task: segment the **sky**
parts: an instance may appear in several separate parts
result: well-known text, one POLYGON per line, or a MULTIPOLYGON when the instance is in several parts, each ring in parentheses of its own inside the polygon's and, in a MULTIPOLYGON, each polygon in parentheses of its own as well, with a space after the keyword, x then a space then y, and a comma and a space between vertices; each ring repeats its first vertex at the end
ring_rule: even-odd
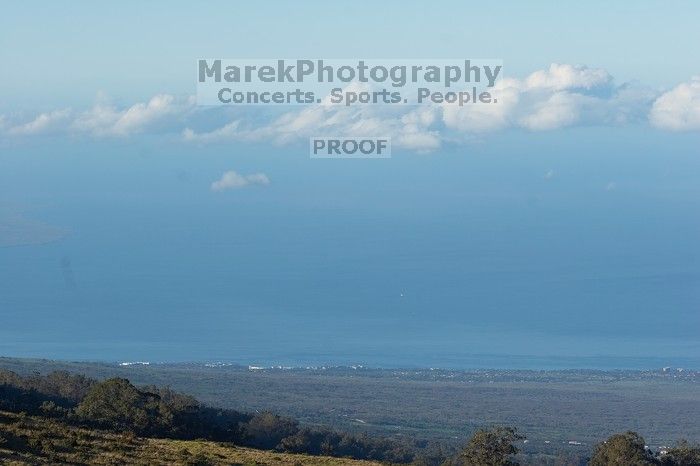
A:
POLYGON ((375 2, 210 2, 206 8, 194 2, 53 3, 28 1, 2 5, 0 28, 0 355, 109 360, 227 360, 250 364, 365 363, 370 365, 580 367, 649 367, 672 364, 700 367, 700 216, 700 58, 697 2, 582 3, 505 1, 494 4, 375 2), (452 105, 342 108, 325 104, 281 108, 197 106, 195 95, 198 58, 502 58, 504 75, 497 88, 505 103, 493 108, 460 108, 452 105), (310 160, 309 136, 364 134, 391 136, 392 158, 379 160, 310 160))
POLYGON ((700 33, 695 26, 700 6, 694 1, 678 1, 671 5, 653 1, 636 3, 595 1, 578 4, 550 1, 529 2, 503 1, 496 7, 486 2, 443 2, 439 5, 398 1, 376 2, 209 2, 207 9, 195 2, 170 2, 166 8, 162 3, 130 1, 101 4, 85 1, 61 3, 30 1, 4 5, 0 21, 0 59, 4 64, 0 79, 3 106, 22 109, 30 105, 37 108, 91 103, 100 90, 123 99, 144 99, 158 93, 192 94, 193 61, 199 57, 254 58, 307 56, 333 58, 449 58, 466 56, 477 58, 503 58, 507 75, 520 77, 554 63, 582 64, 607 70, 621 82, 639 81, 655 88, 669 88, 696 75, 700 53, 694 45, 700 41, 700 33))

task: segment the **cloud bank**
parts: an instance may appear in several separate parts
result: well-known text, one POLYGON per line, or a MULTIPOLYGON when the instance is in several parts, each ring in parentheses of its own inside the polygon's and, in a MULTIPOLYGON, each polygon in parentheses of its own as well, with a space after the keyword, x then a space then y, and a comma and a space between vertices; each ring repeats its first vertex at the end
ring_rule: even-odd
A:
MULTIPOLYGON (((0 136, 8 138, 52 134, 64 134, 120 138, 141 134, 173 134, 193 143, 259 142, 280 145, 302 142, 313 136, 390 136, 394 147, 423 152, 435 151, 445 142, 456 143, 467 141, 476 136, 511 129, 531 131, 550 131, 573 126, 618 126, 632 124, 647 124, 660 130, 677 131, 700 131, 700 77, 696 77, 665 92, 627 83, 618 85, 606 70, 578 65, 554 64, 521 79, 505 78, 498 82, 492 93, 500 103, 493 105, 467 105, 445 104, 429 106, 373 105, 346 107, 331 104, 326 100, 317 105, 298 107, 283 113, 265 113, 261 119, 259 109, 251 107, 221 108, 197 107, 194 97, 178 97, 167 94, 156 95, 146 102, 141 102, 122 108, 103 101, 86 110, 62 109, 44 113, 25 121, 15 121, 6 115, 0 115, 0 136)), ((366 84, 352 83, 347 90, 367 91, 366 84)))
POLYGON ((153 97, 147 102, 138 103, 121 109, 112 104, 100 101, 91 108, 84 111, 75 111, 71 109, 63 109, 40 114, 30 121, 13 124, 7 116, 0 116, 0 134, 11 136, 25 136, 60 133, 89 135, 97 137, 124 137, 147 132, 156 132, 181 131, 184 118, 194 109, 195 101, 193 97, 180 98, 165 94, 160 94, 153 97))

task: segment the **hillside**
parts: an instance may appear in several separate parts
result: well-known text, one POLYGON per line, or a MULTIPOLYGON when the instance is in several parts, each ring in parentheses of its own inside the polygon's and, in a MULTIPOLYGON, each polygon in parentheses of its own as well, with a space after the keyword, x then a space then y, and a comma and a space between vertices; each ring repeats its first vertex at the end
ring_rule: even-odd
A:
MULTIPOLYGON (((632 431, 616 433, 594 447, 590 457, 577 450, 563 451, 555 455, 521 450, 530 440, 516 428, 496 425, 480 428, 458 449, 439 443, 418 441, 407 435, 389 438, 361 433, 345 432, 322 426, 303 426, 297 420, 270 412, 247 412, 207 406, 192 397, 163 386, 147 385, 135 386, 128 379, 116 377, 100 380, 63 371, 22 376, 10 371, 0 370, 0 464, 140 464, 144 465, 289 464, 363 464, 380 464, 463 465, 514 464, 552 466, 556 464, 610 466, 625 464, 669 466, 700 466, 700 447, 690 442, 679 441, 674 447, 652 448, 642 436, 632 431), (624 463, 606 461, 607 457, 624 458, 624 463)), ((581 447, 579 442, 569 442, 572 447, 581 447)))
POLYGON ((0 411, 0 463, 12 465, 59 464, 86 464, 95 465, 122 464, 145 465, 229 465, 233 464, 254 465, 378 465, 379 463, 327 457, 272 452, 234 446, 230 444, 205 441, 187 441, 145 438, 97 430, 74 427, 45 418, 0 411))
POLYGON ((250 370, 247 366, 190 364, 119 365, 115 364, 0 358, 0 367, 25 375, 61 370, 94 378, 123 377, 138 385, 168 386, 177 391, 191 395, 208 406, 245 411, 268 411, 298 419, 302 425, 326 426, 345 431, 399 439, 407 437, 438 440, 458 449, 478 427, 493 425, 517 426, 530 440, 521 447, 527 453, 557 454, 561 453, 590 454, 594 445, 613 433, 631 430, 640 431, 654 448, 672 444, 683 438, 700 442, 700 371, 625 371, 549 371, 485 370, 465 371, 417 369, 409 370, 356 368, 276 369, 250 370), (570 445, 570 440, 579 441, 583 445, 570 445))

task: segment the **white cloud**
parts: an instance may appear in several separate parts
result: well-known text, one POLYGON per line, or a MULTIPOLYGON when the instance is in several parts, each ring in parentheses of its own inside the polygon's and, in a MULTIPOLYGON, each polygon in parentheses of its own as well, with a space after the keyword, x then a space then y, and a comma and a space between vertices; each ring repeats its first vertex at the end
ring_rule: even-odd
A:
POLYGON ((460 132, 477 133, 497 131, 512 126, 512 115, 519 104, 520 99, 519 82, 513 79, 503 79, 497 83, 492 94, 499 101, 495 104, 468 104, 461 107, 456 104, 443 104, 442 109, 442 118, 446 127, 460 132))
POLYGON ((554 63, 546 70, 540 70, 533 73, 525 80, 525 87, 528 89, 548 89, 556 91, 571 89, 583 89, 588 90, 596 88, 607 87, 612 85, 613 78, 606 70, 590 68, 580 65, 560 64, 554 63))
POLYGON ((71 115, 70 109, 65 109, 44 113, 39 115, 31 121, 23 124, 12 126, 7 129, 8 134, 13 135, 33 135, 57 131, 63 128, 69 120, 71 115))
POLYGON ((95 136, 127 136, 147 131, 178 131, 183 126, 181 121, 194 107, 194 97, 180 98, 165 94, 155 96, 145 103, 137 103, 127 108, 121 109, 104 101, 104 97, 100 98, 98 103, 90 109, 82 112, 75 112, 69 109, 65 109, 42 113, 30 121, 22 123, 12 122, 6 117, 0 117, 0 132, 12 136, 36 135, 54 133, 83 133, 95 136))
POLYGON ((654 101, 649 117, 651 123, 658 128, 673 131, 687 131, 700 130, 700 76, 695 76, 690 82, 682 83, 671 90, 663 94, 654 101))
MULTIPOLYGON (((647 121, 659 128, 670 130, 700 130, 700 77, 681 84, 662 95, 638 85, 615 85, 612 77, 606 70, 577 65, 555 64, 520 79, 506 78, 500 80, 492 92, 498 104, 445 104, 432 106, 376 105, 343 106, 330 104, 327 97, 321 104, 295 108, 283 114, 257 111, 253 108, 216 108, 196 107, 194 97, 179 98, 168 94, 159 94, 146 101, 123 107, 110 103, 103 98, 90 109, 83 111, 60 110, 44 113, 27 122, 17 122, 0 116, 0 133, 9 136, 34 135, 56 132, 104 137, 123 137, 143 133, 180 133, 185 141, 205 143, 240 141, 283 145, 303 142, 313 136, 390 136, 394 147, 423 152, 435 151, 445 142, 459 143, 485 133, 517 128, 533 131, 549 131, 577 125, 622 125, 647 121), (235 119, 224 119, 234 111, 235 119)), ((351 83, 346 90, 368 90, 367 83, 351 83)))
POLYGON ((439 132, 431 128, 438 120, 439 109, 431 107, 406 107, 394 108, 370 105, 347 107, 324 102, 280 115, 269 123, 255 126, 240 120, 235 120, 221 127, 208 132, 196 132, 188 127, 182 132, 186 141, 202 142, 249 141, 265 141, 280 145, 301 141, 316 136, 387 136, 392 138, 392 146, 419 151, 431 151, 440 147, 441 139, 439 132))
POLYGON ((194 106, 194 98, 180 99, 168 94, 160 94, 153 97, 146 103, 137 103, 126 109, 120 110, 107 103, 99 103, 89 110, 78 116, 73 123, 72 129, 79 132, 87 132, 96 136, 126 136, 143 132, 148 129, 152 129, 159 124, 165 124, 169 118, 176 118, 183 115, 194 106))
POLYGON ((239 127, 241 122, 237 120, 229 123, 222 127, 210 132, 200 133, 195 133, 195 131, 187 127, 183 132, 183 136, 186 141, 211 142, 214 142, 226 140, 234 140, 239 139, 239 127))
POLYGON ((211 183, 211 191, 223 191, 231 189, 238 189, 253 185, 261 185, 263 186, 271 184, 268 178, 264 173, 256 173, 248 175, 241 175, 232 170, 223 173, 220 179, 211 183))
POLYGON ((511 78, 501 80, 491 92, 499 103, 491 105, 466 105, 462 107, 454 104, 443 105, 443 119, 446 127, 464 133, 482 133, 517 127, 534 131, 553 130, 574 125, 596 125, 623 124, 643 118, 651 102, 650 94, 645 89, 626 85, 614 87, 612 76, 605 70, 564 64, 552 64, 548 69, 537 71, 522 80, 511 78))
POLYGON ((580 100, 576 95, 564 92, 557 92, 548 97, 545 101, 536 103, 530 113, 525 115, 519 120, 519 124, 524 127, 533 131, 550 130, 572 125, 580 119, 580 100))
MULTIPOLYGON (((492 104, 467 104, 460 106, 456 103, 428 107, 384 106, 364 106, 346 107, 330 104, 327 99, 321 104, 286 113, 266 125, 248 126, 241 119, 209 132, 197 133, 188 128, 183 134, 186 140, 207 142, 228 140, 271 141, 277 144, 285 144, 313 136, 332 136, 340 134, 350 136, 391 136, 393 146, 419 151, 437 150, 445 140, 459 141, 467 135, 504 130, 510 128, 522 128, 533 131, 551 130, 579 124, 592 125, 622 124, 643 118, 650 104, 649 95, 629 86, 614 87, 612 78, 607 71, 580 66, 553 64, 548 69, 535 72, 522 80, 510 78, 499 80, 491 95, 499 102, 492 104)), ((352 83, 346 90, 367 90, 367 84, 352 83)))

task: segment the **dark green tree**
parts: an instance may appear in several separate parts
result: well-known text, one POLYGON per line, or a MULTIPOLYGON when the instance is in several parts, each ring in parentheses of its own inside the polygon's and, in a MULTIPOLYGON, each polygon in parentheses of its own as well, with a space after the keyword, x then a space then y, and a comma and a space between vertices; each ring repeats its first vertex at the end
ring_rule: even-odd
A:
POLYGON ((119 378, 112 378, 96 384, 92 387, 76 410, 76 414, 83 419, 117 429, 130 429, 143 434, 150 433, 160 423, 161 415, 159 408, 160 401, 157 395, 141 391, 131 384, 127 379, 119 378))
POLYGON ((457 464, 467 466, 516 466, 519 464, 511 458, 519 452, 513 443, 526 437, 517 433, 516 429, 508 427, 495 427, 490 429, 482 429, 475 432, 457 458, 457 464))
POLYGON ((667 454, 661 456, 661 464, 665 466, 700 466, 700 445, 692 445, 686 440, 681 440, 676 446, 668 450, 667 454))
POLYGON ((299 431, 297 422, 292 419, 284 417, 268 412, 263 412, 253 417, 246 425, 244 430, 244 434, 249 444, 257 448, 266 449, 273 449, 278 447, 284 438, 295 435, 299 431))
POLYGON ((651 453, 645 447, 645 442, 643 438, 635 432, 629 431, 625 433, 614 434, 609 438, 596 446, 593 456, 589 464, 591 466, 645 466, 658 464, 656 460, 651 453))

